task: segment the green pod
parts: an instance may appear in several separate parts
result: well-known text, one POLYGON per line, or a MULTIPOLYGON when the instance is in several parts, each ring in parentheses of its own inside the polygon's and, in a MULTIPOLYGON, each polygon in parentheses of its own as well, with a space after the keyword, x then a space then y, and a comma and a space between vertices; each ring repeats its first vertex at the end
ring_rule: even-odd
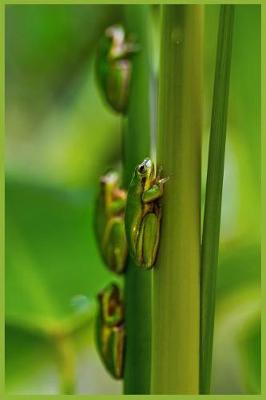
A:
POLYGON ((127 110, 130 90, 130 85, 132 74, 132 63, 131 56, 138 51, 137 45, 132 41, 126 39, 124 28, 120 25, 115 25, 106 29, 104 36, 100 41, 96 58, 96 74, 99 85, 105 99, 112 109, 119 113, 125 114, 127 110))
POLYGON ((119 188, 119 174, 112 170, 100 178, 100 192, 97 200, 95 214, 95 230, 98 244, 101 255, 107 267, 112 271, 118 274, 122 274, 125 268, 128 251, 126 236, 125 231, 124 216, 126 201, 126 192, 119 188))
POLYGON ((98 352, 106 369, 116 379, 122 379, 123 375, 124 367, 125 332, 124 317, 124 309, 121 290, 116 284, 109 284, 98 296, 99 306, 99 310, 96 322, 96 341, 98 352))

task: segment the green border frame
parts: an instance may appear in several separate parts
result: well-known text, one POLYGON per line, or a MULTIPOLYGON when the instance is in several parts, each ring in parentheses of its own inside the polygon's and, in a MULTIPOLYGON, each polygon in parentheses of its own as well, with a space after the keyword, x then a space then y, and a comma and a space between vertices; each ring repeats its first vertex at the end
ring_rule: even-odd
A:
MULTIPOLYGON (((11 0, 0 2, 0 35, 1 39, 0 66, 2 78, 0 81, 0 89, 1 93, 0 104, 0 199, 0 267, 0 397, 9 400, 35 400, 40 399, 45 400, 52 397, 61 400, 70 398, 64 395, 5 395, 5 368, 4 351, 5 347, 4 320, 5 313, 4 292, 4 225, 4 197, 5 199, 4 184, 5 180, 4 169, 5 110, 5 61, 4 57, 5 51, 5 5, 18 4, 24 5, 29 4, 123 4, 164 4, 187 4, 191 3, 196 4, 256 4, 261 5, 261 89, 266 88, 266 78, 265 80, 266 62, 266 0, 241 0, 205 1, 201 0, 185 1, 163 0, 159 1, 145 0, 130 0, 126 1, 106 0, 97 0, 92 2, 85 0, 48 0, 44 1, 32 0, 11 0)), ((266 220, 266 213, 263 206, 266 202, 266 188, 265 179, 266 163, 263 158, 265 154, 266 140, 265 136, 266 126, 266 95, 265 91, 261 90, 261 198, 261 237, 262 261, 261 265, 262 309, 262 345, 261 391, 260 395, 205 395, 200 397, 207 397, 211 400, 232 399, 237 400, 243 398, 246 400, 258 400, 263 398, 266 394, 266 326, 265 318, 266 300, 265 294, 266 290, 265 278, 266 274, 264 269, 265 265, 266 234, 265 230, 266 220)), ((84 395, 72 395, 73 399, 95 398, 100 399, 117 400, 118 396, 84 395)), ((183 399, 184 395, 149 395, 150 400, 160 398, 163 400, 176 398, 177 399, 183 399)), ((133 400, 143 400, 147 398, 147 395, 132 395, 127 397, 133 400)), ((188 399, 195 399, 200 395, 186 395, 188 399)))
POLYGON ((1 131, 0 138, 0 225, 0 273, 0 398, 4 391, 5 377, 5 364, 4 360, 5 340, 4 328, 5 316, 4 291, 4 262, 5 258, 4 251, 4 231, 5 227, 4 222, 4 184, 5 180, 4 165, 4 128, 5 124, 4 115, 4 93, 5 95, 4 86, 5 79, 4 58, 4 32, 5 28, 4 19, 4 6, 2 3, 0 6, 0 36, 1 38, 0 67, 2 79, 0 81, 0 90, 1 94, 0 101, 0 133, 1 131))

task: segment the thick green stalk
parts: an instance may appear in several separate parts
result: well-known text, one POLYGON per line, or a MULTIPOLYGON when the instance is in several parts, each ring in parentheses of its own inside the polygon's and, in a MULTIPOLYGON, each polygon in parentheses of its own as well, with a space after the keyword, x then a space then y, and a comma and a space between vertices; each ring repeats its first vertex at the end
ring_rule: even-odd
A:
POLYGON ((56 338, 55 342, 58 358, 58 364, 61 388, 61 393, 64 394, 70 395, 75 393, 75 354, 73 344, 73 339, 69 336, 64 336, 56 338))
MULTIPOLYGON (((128 125, 125 133, 124 144, 124 168, 125 173, 124 178, 126 188, 129 183, 134 169, 150 152, 150 60, 149 21, 149 6, 143 5, 125 6, 126 19, 128 32, 134 34, 140 46, 140 50, 133 60, 133 77, 132 88, 128 113, 128 125)), ((151 273, 141 270, 134 263, 130 258, 126 272, 125 283, 126 325, 127 334, 125 364, 124 387, 124 394, 142 394, 149 393, 150 389, 151 322, 151 273)))
POLYGON ((224 168, 224 161, 226 134, 227 114, 232 46, 234 8, 232 5, 221 5, 220 14, 216 62, 216 66, 213 99, 213 105, 210 138, 206 193, 205 210, 203 228, 201 269, 201 338, 200 361, 200 392, 206 394, 210 393, 212 356, 215 304, 216 282, 216 275, 218 259, 220 227, 222 192, 224 168))
POLYGON ((163 5, 162 9, 161 56, 160 60, 158 146, 157 145, 158 165, 163 167, 163 176, 169 176, 169 181, 165 183, 165 188, 162 204, 162 220, 158 258, 153 273, 152 370, 152 394, 197 394, 199 390, 199 338, 200 328, 199 324, 200 298, 200 202, 201 180, 201 142, 202 120, 202 6, 194 5, 163 5))

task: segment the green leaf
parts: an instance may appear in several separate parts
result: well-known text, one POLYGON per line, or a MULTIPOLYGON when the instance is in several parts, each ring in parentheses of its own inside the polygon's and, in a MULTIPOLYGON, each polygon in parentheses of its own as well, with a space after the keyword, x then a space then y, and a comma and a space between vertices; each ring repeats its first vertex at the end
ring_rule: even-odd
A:
POLYGON ((260 348, 260 289, 256 282, 252 281, 243 283, 242 287, 237 287, 225 296, 220 298, 218 302, 216 311, 213 362, 212 394, 253 394, 259 392, 260 370, 260 362, 259 358, 260 348))
POLYGON ((203 228, 201 259, 201 310, 200 375, 200 393, 204 394, 208 394, 210 389, 212 356, 214 317, 215 311, 216 279, 216 274, 218 262, 221 210, 224 167, 224 162, 227 120, 229 89, 231 64, 232 44, 232 40, 234 21, 234 5, 221 5, 217 46, 216 66, 214 86, 212 116, 210 138, 206 195, 203 228))
POLYGON ((214 346, 212 384, 212 393, 219 394, 259 393, 260 371, 258 348, 260 348, 260 333, 259 329, 260 307, 260 247, 258 243, 251 243, 245 244, 242 237, 238 241, 228 242, 221 247, 219 259, 219 265, 217 277, 217 301, 215 323, 214 346))
POLYGON ((252 394, 259 394, 261 391, 261 317, 260 312, 257 312, 246 324, 241 331, 239 336, 239 348, 241 355, 241 368, 243 376, 243 380, 245 385, 246 392, 252 394))
MULTIPOLYGON (((6 355, 5 362, 5 379, 6 391, 10 394, 17 391, 17 387, 25 387, 29 386, 28 380, 38 380, 39 371, 43 368, 45 368, 55 362, 54 348, 48 340, 19 328, 7 326, 5 333, 5 351, 6 355)), ((42 388, 39 388, 39 392, 41 392, 42 388)), ((54 380, 58 380, 56 376, 54 380)))
POLYGON ((91 316, 94 308, 94 299, 97 292, 105 283, 111 279, 111 275, 106 269, 100 259, 92 228, 93 224, 94 194, 93 190, 81 192, 68 192, 10 181, 6 186, 6 319, 8 324, 27 326, 48 332, 58 328, 67 329, 81 319, 91 316), (81 295, 87 296, 88 300, 87 305, 82 311, 73 305, 73 299, 81 295))
POLYGON ((229 242, 223 246, 221 246, 219 259, 219 263, 217 275, 217 300, 218 300, 231 294, 231 292, 241 289, 244 285, 255 284, 259 287, 260 283, 261 265, 260 261, 261 257, 260 244, 251 242, 247 244, 241 240, 229 242))

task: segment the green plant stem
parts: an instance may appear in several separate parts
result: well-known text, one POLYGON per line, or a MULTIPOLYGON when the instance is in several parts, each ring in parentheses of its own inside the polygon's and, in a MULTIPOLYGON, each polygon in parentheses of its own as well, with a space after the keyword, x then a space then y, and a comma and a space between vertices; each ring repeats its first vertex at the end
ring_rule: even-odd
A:
POLYGON ((234 6, 230 5, 222 5, 220 11, 215 78, 214 87, 212 116, 210 137, 208 166, 204 220, 203 227, 202 247, 201 270, 201 338, 200 361, 200 392, 207 395, 210 391, 213 339, 215 305, 216 283, 216 276, 218 260, 221 208, 224 165, 227 117, 229 89, 232 43, 234 11, 234 6))
POLYGON ((76 378, 75 373, 76 362, 75 358, 75 354, 73 346, 73 339, 69 336, 62 336, 60 337, 56 337, 54 342, 57 352, 58 363, 59 377, 60 375, 61 393, 64 394, 75 394, 75 382, 76 378))
POLYGON ((197 394, 199 390, 199 352, 200 270, 200 203, 201 181, 201 142, 202 120, 202 6, 194 5, 163 5, 162 9, 161 56, 160 62, 158 144, 157 148, 158 166, 163 166, 163 176, 169 176, 169 181, 165 183, 165 188, 162 204, 162 218, 159 253, 153 274, 152 368, 152 394, 197 394))
MULTIPOLYGON (((128 113, 128 123, 124 139, 124 184, 126 188, 131 180, 134 168, 150 153, 150 57, 149 48, 149 6, 145 5, 131 6, 125 6, 125 11, 126 23, 128 32, 134 34, 140 46, 140 52, 133 58, 133 77, 129 108, 128 113)), ((127 333, 125 359, 124 388, 124 394, 144 394, 149 393, 150 389, 151 324, 151 274, 142 270, 134 264, 133 260, 129 258, 125 278, 126 329, 127 333)))

